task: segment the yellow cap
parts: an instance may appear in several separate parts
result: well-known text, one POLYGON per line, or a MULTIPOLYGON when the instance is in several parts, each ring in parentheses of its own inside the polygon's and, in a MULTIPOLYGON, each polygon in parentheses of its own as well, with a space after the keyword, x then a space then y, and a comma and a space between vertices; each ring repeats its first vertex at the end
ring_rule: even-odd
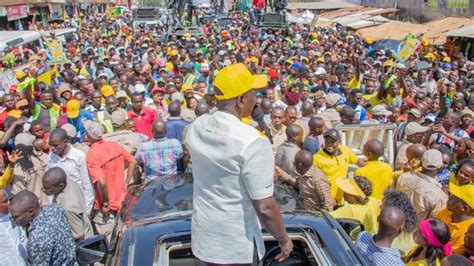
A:
POLYGON ((191 38, 191 34, 189 33, 184 33, 183 36, 185 38, 191 38))
POLYGON ((354 179, 350 178, 340 178, 336 180, 336 185, 343 191, 348 194, 365 198, 367 197, 355 181, 354 179))
POLYGON ((73 119, 78 117, 80 112, 80 103, 79 101, 75 99, 72 99, 68 101, 66 105, 66 109, 67 117, 73 119))
POLYGON ((178 54, 179 53, 175 50, 170 50, 168 53, 168 55, 173 56, 177 56, 178 54))
POLYGON ((312 32, 311 35, 311 36, 313 39, 317 39, 318 38, 318 34, 316 32, 312 32))
POLYGON ((421 41, 421 44, 424 46, 428 46, 429 44, 429 42, 427 38, 425 37, 423 37, 421 41))
POLYGON ((22 112, 20 110, 14 109, 16 110, 12 110, 8 112, 8 116, 10 116, 14 117, 18 119, 22 116, 22 112))
POLYGON ((216 91, 215 95, 218 100, 222 100, 231 99, 239 96, 244 94, 253 89, 258 89, 262 88, 266 86, 268 81, 266 76, 261 74, 259 75, 253 75, 244 64, 240 63, 230 65, 220 70, 216 76, 214 81, 214 85, 220 92, 220 93, 216 91))
POLYGON ((257 57, 253 56, 249 58, 249 61, 253 63, 258 63, 259 61, 257 57))
POLYGON ((319 63, 325 63, 325 59, 322 57, 318 57, 316 61, 319 63))
POLYGON ((302 56, 301 61, 306 61, 306 63, 309 63, 309 59, 307 57, 303 57, 302 56))
POLYGON ((451 194, 458 198, 462 200, 472 209, 474 209, 474 185, 470 184, 459 186, 455 184, 451 181, 449 184, 449 190, 451 194))
POLYGON ((18 71, 20 72, 17 72, 15 76, 17 80, 22 79, 26 77, 26 73, 22 71, 18 71))
POLYGON ((183 84, 182 87, 181 91, 184 92, 190 90, 194 89, 193 88, 191 84, 183 84))
POLYGON ((436 60, 436 56, 432 53, 429 53, 425 55, 425 59, 426 58, 433 60, 436 60))
POLYGON ((395 66, 395 64, 393 60, 388 60, 382 65, 385 67, 390 67, 395 66))
POLYGON ((365 43, 369 44, 369 45, 373 44, 373 39, 369 37, 368 37, 364 39, 365 43))
POLYGON ((451 62, 451 58, 447 56, 446 55, 443 59, 443 62, 451 62))
POLYGON ((108 97, 109 96, 114 95, 115 92, 114 92, 113 88, 109 85, 105 85, 101 88, 101 92, 104 97, 108 97))

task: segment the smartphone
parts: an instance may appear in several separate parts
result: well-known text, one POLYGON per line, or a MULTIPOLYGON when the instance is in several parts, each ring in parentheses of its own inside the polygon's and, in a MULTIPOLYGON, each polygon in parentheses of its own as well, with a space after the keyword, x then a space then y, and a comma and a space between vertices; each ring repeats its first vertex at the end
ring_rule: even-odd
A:
POLYGON ((434 125, 438 125, 442 123, 442 118, 436 117, 434 123, 434 125))

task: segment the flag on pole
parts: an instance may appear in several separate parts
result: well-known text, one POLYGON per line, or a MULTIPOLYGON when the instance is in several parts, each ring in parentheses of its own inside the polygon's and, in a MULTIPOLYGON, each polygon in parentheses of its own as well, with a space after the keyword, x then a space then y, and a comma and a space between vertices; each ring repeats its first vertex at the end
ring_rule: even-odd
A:
POLYGON ((415 36, 413 34, 409 33, 400 44, 398 48, 395 52, 395 54, 398 60, 398 62, 403 63, 407 61, 409 57, 413 55, 420 44, 420 40, 415 36))

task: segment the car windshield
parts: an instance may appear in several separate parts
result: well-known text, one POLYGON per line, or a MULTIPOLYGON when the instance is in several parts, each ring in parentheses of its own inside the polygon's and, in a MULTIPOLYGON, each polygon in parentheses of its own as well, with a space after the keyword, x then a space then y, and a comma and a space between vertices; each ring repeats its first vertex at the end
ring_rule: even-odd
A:
MULTIPOLYGON (((173 216, 177 216, 188 215, 192 209, 193 183, 193 178, 191 174, 181 174, 179 175, 152 180, 143 186, 139 188, 132 189, 130 195, 134 200, 129 201, 131 205, 126 208, 130 210, 129 216, 133 220, 139 220, 149 218, 154 218, 158 219, 173 216)), ((289 187, 285 185, 277 183, 275 186, 274 196, 282 212, 290 212, 303 209, 301 202, 298 199, 297 193, 289 187)))

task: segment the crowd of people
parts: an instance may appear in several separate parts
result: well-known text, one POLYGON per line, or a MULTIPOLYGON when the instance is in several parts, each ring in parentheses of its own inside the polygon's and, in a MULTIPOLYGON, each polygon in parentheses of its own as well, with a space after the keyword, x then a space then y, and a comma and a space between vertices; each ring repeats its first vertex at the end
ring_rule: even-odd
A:
MULTIPOLYGON (((293 248, 279 220, 265 213, 263 198, 273 195, 273 182, 285 183, 296 190, 306 210, 325 210, 334 217, 357 219, 365 228, 354 243, 370 265, 471 265, 474 254, 474 94, 474 62, 461 52, 434 46, 420 36, 420 44, 405 64, 399 63, 394 51, 372 49, 373 41, 337 26, 325 28, 291 25, 286 29, 250 27, 247 14, 235 13, 243 23, 219 27, 214 20, 203 26, 205 35, 162 38, 164 29, 132 28, 127 17, 111 19, 105 14, 82 15, 72 20, 78 27, 77 34, 63 43, 66 61, 59 65, 50 64, 48 50, 24 50, 18 61, 28 65, 14 75, 18 83, 2 94, 0 120, 3 173, 0 179, 0 264, 72 264, 75 260, 75 244, 95 234, 104 234, 109 238, 128 187, 183 172, 212 175, 208 180, 195 177, 194 207, 201 211, 193 213, 193 253, 205 262, 218 263, 224 262, 209 251, 205 243, 212 240, 208 227, 221 228, 218 233, 227 237, 222 246, 242 245, 251 248, 253 240, 233 236, 259 227, 256 218, 237 224, 224 217, 242 211, 223 199, 232 196, 236 186, 246 185, 244 210, 254 207, 262 223, 275 236, 280 235, 283 259, 293 248), (340 125, 379 125, 396 124, 393 140, 395 155, 393 164, 379 160, 388 151, 387 141, 374 137, 367 140, 360 155, 344 144, 340 125), (49 83, 38 81, 38 77, 51 70, 53 74, 49 83), (430 67, 418 68, 418 61, 427 61, 430 67), (214 204, 230 204, 228 208, 213 208, 214 204), (237 172, 242 180, 230 178, 237 172)), ((230 263, 249 263, 248 258, 229 249, 224 252, 231 257, 230 263)), ((254 251, 248 248, 251 258, 254 251)))

